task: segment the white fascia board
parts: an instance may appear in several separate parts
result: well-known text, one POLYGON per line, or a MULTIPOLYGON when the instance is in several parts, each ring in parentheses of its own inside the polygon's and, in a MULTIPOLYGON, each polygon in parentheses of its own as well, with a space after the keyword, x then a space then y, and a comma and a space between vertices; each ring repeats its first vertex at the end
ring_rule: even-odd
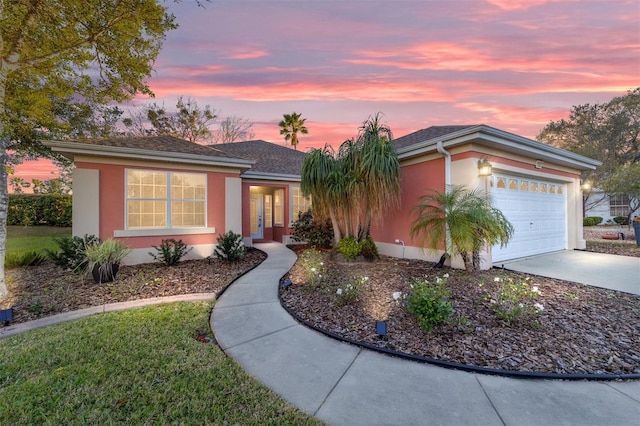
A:
POLYGON ((260 172, 256 172, 251 170, 249 170, 241 174, 242 179, 268 180, 275 181, 298 182, 302 179, 299 175, 281 174, 260 172))
POLYGON ((397 152, 399 159, 409 158, 418 155, 435 151, 437 150, 437 143, 442 142, 465 135, 471 131, 475 131, 480 126, 475 126, 470 128, 467 128, 438 137, 419 142, 397 150, 397 152))
POLYGON ((404 159, 431 152, 435 152, 437 148, 437 143, 441 141, 446 148, 471 142, 475 140, 482 140, 494 143, 499 147, 533 157, 565 164, 580 169, 588 169, 593 170, 603 163, 599 161, 526 138, 486 126, 482 125, 468 128, 439 137, 428 140, 397 150, 399 159, 404 159))
POLYGON ((254 165, 255 161, 250 160, 192 154, 149 150, 106 146, 102 145, 84 144, 55 141, 48 141, 44 144, 48 146, 55 152, 70 154, 78 154, 92 156, 123 158, 169 162, 194 164, 214 166, 219 166, 234 167, 248 169, 254 165))
POLYGON ((494 137, 491 141, 511 147, 518 148, 526 147, 525 151, 536 153, 544 152, 550 158, 572 163, 577 166, 590 169, 594 169, 602 164, 602 162, 565 150, 537 141, 520 136, 487 126, 482 126, 481 133, 489 134, 494 137))

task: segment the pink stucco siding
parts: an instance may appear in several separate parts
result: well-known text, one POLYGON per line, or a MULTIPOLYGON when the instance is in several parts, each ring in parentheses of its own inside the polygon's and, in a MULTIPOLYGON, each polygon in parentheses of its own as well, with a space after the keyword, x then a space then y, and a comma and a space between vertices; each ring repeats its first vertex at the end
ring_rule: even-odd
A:
POLYGON ((389 211, 381 221, 373 224, 371 232, 372 238, 376 241, 386 243, 394 243, 395 239, 403 240, 408 244, 412 241, 410 235, 411 225, 415 218, 413 210, 419 197, 425 194, 427 189, 444 190, 444 158, 401 167, 401 202, 399 208, 389 211))
POLYGON ((172 235, 169 229, 166 235, 158 236, 130 237, 123 238, 131 249, 140 248, 147 248, 153 245, 158 246, 163 239, 173 238, 180 239, 187 245, 215 244, 218 234, 225 232, 225 177, 239 177, 239 173, 206 172, 195 170, 177 170, 169 168, 139 167, 95 163, 79 162, 76 167, 82 169, 93 169, 99 171, 99 185, 100 221, 99 236, 102 240, 113 237, 115 230, 125 230, 125 169, 134 169, 170 171, 193 173, 207 173, 207 227, 216 229, 216 234, 206 234, 172 235))

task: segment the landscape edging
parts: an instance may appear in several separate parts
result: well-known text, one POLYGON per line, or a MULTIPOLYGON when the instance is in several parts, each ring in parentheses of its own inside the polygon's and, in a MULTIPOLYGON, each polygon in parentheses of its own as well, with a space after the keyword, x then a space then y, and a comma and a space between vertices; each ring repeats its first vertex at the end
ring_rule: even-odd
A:
POLYGON ((640 373, 622 374, 576 374, 515 371, 491 368, 440 360, 433 358, 425 357, 378 347, 368 343, 356 341, 318 327, 309 323, 287 307, 283 302, 281 297, 283 288, 281 284, 279 288, 278 297, 281 306, 298 322, 306 327, 323 334, 331 338, 360 347, 387 355, 408 360, 435 365, 441 367, 488 375, 494 375, 520 379, 543 379, 566 380, 610 381, 615 380, 635 380, 640 379, 640 373))

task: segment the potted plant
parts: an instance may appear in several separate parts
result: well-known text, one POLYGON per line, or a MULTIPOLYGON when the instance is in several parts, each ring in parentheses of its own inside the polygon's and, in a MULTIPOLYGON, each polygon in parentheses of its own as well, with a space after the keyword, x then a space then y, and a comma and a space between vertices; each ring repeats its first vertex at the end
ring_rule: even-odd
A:
POLYGON ((120 262, 132 251, 123 243, 113 239, 109 239, 101 243, 94 243, 86 245, 85 254, 85 259, 84 268, 86 276, 92 275, 96 283, 110 282, 114 280, 119 268, 120 262))

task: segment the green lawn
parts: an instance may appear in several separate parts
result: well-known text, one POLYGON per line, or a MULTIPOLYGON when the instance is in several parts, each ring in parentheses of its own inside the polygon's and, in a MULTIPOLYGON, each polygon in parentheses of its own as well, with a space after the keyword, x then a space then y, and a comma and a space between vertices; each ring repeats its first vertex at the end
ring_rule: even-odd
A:
POLYGON ((214 343, 202 343, 195 339, 198 332, 209 330, 208 319, 212 305, 208 303, 177 303, 103 314, 30 332, 0 340, 0 424, 273 424, 319 424, 316 420, 294 408, 247 374, 214 343))
POLYGON ((52 238, 59 235, 71 235, 71 228, 52 227, 44 226, 32 226, 28 227, 20 226, 7 226, 7 234, 6 255, 11 256, 20 255, 31 251, 44 252, 44 249, 57 250, 58 247, 52 238))

